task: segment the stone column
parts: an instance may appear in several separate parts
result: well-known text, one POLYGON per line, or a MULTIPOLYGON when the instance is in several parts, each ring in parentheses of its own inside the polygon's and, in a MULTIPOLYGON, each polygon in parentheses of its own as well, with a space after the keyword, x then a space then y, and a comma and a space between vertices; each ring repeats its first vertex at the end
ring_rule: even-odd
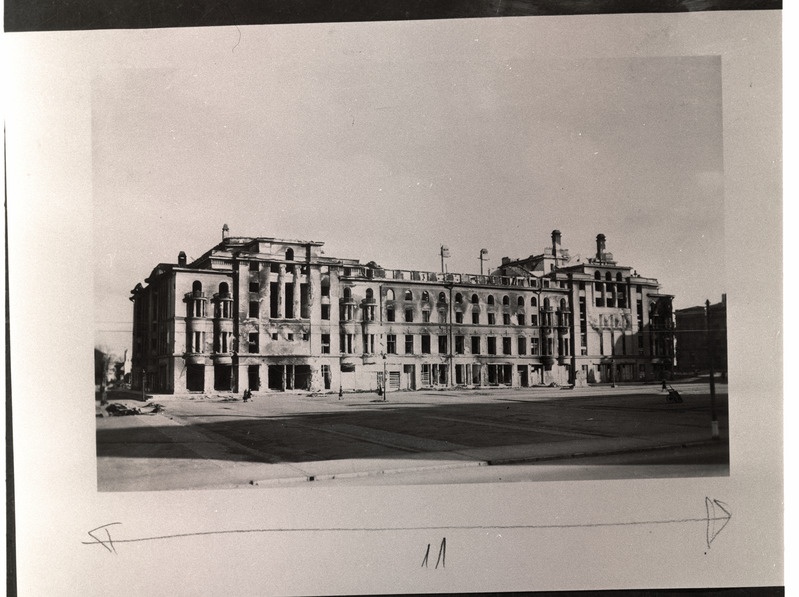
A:
POLYGON ((278 303, 278 318, 282 320, 285 316, 285 303, 286 299, 285 294, 286 268, 285 264, 280 264, 278 278, 278 290, 279 294, 278 303))
POLYGON ((293 313, 295 319, 299 319, 301 315, 301 287, 299 270, 299 266, 295 266, 295 272, 293 278, 294 281, 293 286, 293 294, 292 298, 293 304, 293 313))

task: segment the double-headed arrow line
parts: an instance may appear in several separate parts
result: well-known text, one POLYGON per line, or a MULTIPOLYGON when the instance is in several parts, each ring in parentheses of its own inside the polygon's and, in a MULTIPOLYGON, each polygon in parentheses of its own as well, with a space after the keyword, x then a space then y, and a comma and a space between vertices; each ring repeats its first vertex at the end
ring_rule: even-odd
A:
POLYGON ((122 539, 111 538, 112 527, 123 523, 115 522, 103 525, 88 532, 92 541, 81 541, 85 545, 100 545, 111 553, 116 553, 116 544, 132 543, 214 535, 269 533, 330 532, 389 532, 435 530, 493 530, 516 529, 565 529, 676 524, 695 523, 703 522, 706 526, 706 540, 708 548, 729 522, 732 516, 729 506, 722 501, 705 497, 706 516, 692 518, 612 522, 520 525, 467 525, 357 528, 339 527, 313 528, 272 528, 217 530, 122 539))

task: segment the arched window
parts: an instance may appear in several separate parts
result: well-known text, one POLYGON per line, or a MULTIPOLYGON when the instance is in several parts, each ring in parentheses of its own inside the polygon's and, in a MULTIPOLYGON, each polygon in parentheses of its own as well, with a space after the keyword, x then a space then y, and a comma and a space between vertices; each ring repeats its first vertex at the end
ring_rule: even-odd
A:
POLYGON ((549 298, 545 298, 544 301, 544 309, 549 309, 551 305, 550 303, 550 299, 549 298))
POLYGON ((392 289, 388 289, 386 292, 386 300, 395 300, 395 294, 393 290, 392 289))
POLYGON ((370 300, 374 298, 374 296, 373 289, 369 288, 366 291, 366 299, 370 300))
POLYGON ((561 299, 560 302, 560 309, 561 311, 565 311, 567 308, 567 303, 565 299, 561 299))
POLYGON ((531 307, 537 307, 537 299, 534 295, 532 298, 531 296, 531 302, 530 300, 531 307))
POLYGON ((478 304, 479 302, 479 298, 477 294, 473 294, 471 298, 471 303, 474 304, 478 304))
POLYGON ((352 298, 352 289, 349 287, 345 287, 343 291, 343 295, 345 300, 348 300, 352 298))
POLYGON ((601 275, 599 271, 596 271, 594 275, 595 280, 601 280, 601 275))
POLYGON ((624 281, 623 280, 621 272, 618 272, 616 275, 616 281, 620 282, 624 281))
POLYGON ((612 276, 610 272, 606 272, 605 277, 606 281, 612 281, 612 276))
POLYGON ((427 291, 423 291, 421 296, 421 300, 424 302, 428 302, 430 299, 429 294, 427 291))
POLYGON ((508 295, 504 295, 502 301, 503 299, 503 305, 505 306, 509 306, 510 304, 510 299, 508 295))
POLYGON ((413 300, 413 295, 411 291, 410 290, 406 290, 404 296, 405 300, 413 300))
POLYGON ((444 292, 440 292, 438 296, 438 302, 441 303, 446 303, 446 295, 444 292))
POLYGON ((455 296, 455 302, 457 303, 461 303, 463 299, 462 295, 461 293, 457 293, 455 296))
POLYGON ((294 259, 294 253, 293 249, 289 248, 287 248, 285 254, 285 259, 288 261, 293 261, 294 259))
POLYGON ((219 292, 220 294, 229 293, 229 286, 227 282, 221 282, 219 285, 219 292))
POLYGON ((524 297, 520 296, 519 296, 517 300, 517 306, 522 307, 524 306, 524 297))
POLYGON ((199 280, 195 280, 192 285, 192 291, 195 292, 202 292, 202 284, 199 280))
POLYGON ((489 295, 487 298, 487 304, 490 305, 494 305, 495 303, 495 301, 493 295, 489 295))

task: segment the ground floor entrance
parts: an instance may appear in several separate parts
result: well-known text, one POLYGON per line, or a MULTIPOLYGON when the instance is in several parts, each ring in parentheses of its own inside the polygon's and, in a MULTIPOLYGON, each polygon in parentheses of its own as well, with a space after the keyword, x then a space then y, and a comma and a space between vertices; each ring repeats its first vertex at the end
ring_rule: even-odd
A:
POLYGON ((311 390, 311 369, 310 365, 268 365, 268 385, 269 389, 277 391, 296 390, 311 390))

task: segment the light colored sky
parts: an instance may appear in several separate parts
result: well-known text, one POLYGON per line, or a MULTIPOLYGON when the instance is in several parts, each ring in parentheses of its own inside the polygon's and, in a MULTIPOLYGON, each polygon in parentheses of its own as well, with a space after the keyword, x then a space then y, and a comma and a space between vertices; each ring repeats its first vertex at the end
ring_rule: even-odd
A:
POLYGON ((222 224, 228 223, 232 235, 280 237, 324 241, 326 255, 376 261, 385 267, 438 270, 440 243, 450 246, 449 271, 478 272, 478 250, 488 248, 492 266, 503 256, 521 257, 542 251, 553 228, 562 230, 563 246, 584 257, 592 255, 600 231, 618 261, 662 282, 663 291, 675 294, 677 308, 718 300, 725 290, 721 60, 717 57, 604 57, 571 59, 522 51, 510 39, 480 46, 479 36, 463 44, 464 28, 456 29, 458 39, 426 38, 424 27, 386 43, 365 42, 359 29, 317 26, 291 43, 278 43, 261 28, 247 28, 231 51, 203 55, 175 52, 157 68, 106 68, 92 82, 92 118, 96 320, 103 343, 122 349, 129 344, 130 291, 159 262, 174 262, 180 249, 194 259, 220 240, 222 224))

